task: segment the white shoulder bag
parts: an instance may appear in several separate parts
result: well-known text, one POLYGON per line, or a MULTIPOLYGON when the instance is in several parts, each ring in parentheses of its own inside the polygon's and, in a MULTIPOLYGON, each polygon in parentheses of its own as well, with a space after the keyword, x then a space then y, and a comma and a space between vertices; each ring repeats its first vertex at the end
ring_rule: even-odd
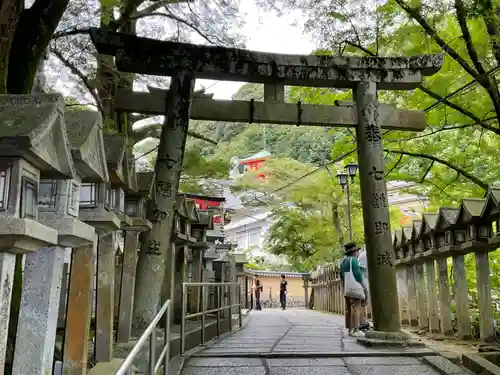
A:
POLYGON ((344 275, 344 296, 346 297, 364 300, 365 299, 365 295, 363 287, 361 283, 357 282, 352 271, 352 263, 353 259, 350 258, 349 270, 344 275))

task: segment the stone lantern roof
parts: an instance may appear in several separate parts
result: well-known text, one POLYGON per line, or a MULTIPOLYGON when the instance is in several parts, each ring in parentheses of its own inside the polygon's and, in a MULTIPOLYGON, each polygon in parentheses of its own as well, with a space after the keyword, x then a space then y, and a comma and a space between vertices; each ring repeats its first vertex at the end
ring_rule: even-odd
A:
POLYGON ((187 212, 191 224, 198 224, 200 219, 198 214, 198 210, 196 208, 195 202, 191 200, 185 200, 187 212))
POLYGON ((99 112, 91 111, 68 111, 65 116, 65 121, 73 159, 76 169, 83 181, 99 183, 109 181, 108 171, 106 161, 102 129, 102 118, 99 112))
POLYGON ((490 188, 486 197, 486 201, 484 205, 483 210, 481 214, 482 217, 489 216, 493 214, 497 214, 499 213, 500 199, 500 188, 490 188))
POLYGON ((137 183, 137 178, 135 164, 135 158, 132 152, 132 147, 127 147, 122 161, 122 168, 124 175, 124 180, 125 182, 124 189, 126 192, 131 191, 137 191, 138 188, 137 183))
POLYGON ((435 228, 436 231, 441 231, 450 227, 454 225, 458 216, 459 208, 442 207, 440 209, 439 207, 439 212, 438 217, 436 221, 435 228))
POLYGON ((0 155, 10 157, 20 157, 31 163, 40 170, 41 175, 45 178, 72 178, 75 174, 70 149, 68 145, 66 128, 64 120, 64 102, 62 96, 57 94, 41 94, 37 95, 0 95, 0 155))
POLYGON ((467 199, 463 199, 460 205, 458 214, 456 219, 457 223, 468 222, 479 219, 481 216, 483 209, 485 205, 486 201, 485 199, 473 199, 469 198, 467 199))
POLYGON ((420 232, 421 235, 431 231, 434 231, 438 217, 438 213, 423 213, 422 218, 422 224, 420 232))
POLYGON ((136 196, 145 197, 149 198, 152 197, 152 191, 154 180, 155 173, 151 171, 146 172, 136 172, 137 188, 135 191, 128 191, 127 194, 129 196, 136 196))
POLYGON ((116 134, 105 134, 103 138, 104 138, 104 143, 106 159, 108 170, 110 177, 110 181, 112 185, 118 185, 123 188, 126 184, 125 173, 123 169, 123 163, 125 155, 126 145, 126 138, 124 135, 116 134))

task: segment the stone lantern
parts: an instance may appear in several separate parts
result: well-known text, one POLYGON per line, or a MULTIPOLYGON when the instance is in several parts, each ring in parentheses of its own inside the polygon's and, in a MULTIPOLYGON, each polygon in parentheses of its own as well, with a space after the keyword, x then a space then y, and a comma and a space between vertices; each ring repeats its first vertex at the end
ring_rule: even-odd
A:
POLYGON ((414 248, 412 242, 411 243, 412 237, 412 232, 413 228, 414 227, 406 225, 408 226, 403 226, 401 232, 401 246, 403 247, 404 259, 405 263, 411 264, 414 260, 414 248))
POLYGON ((393 248, 395 255, 395 265, 399 265, 404 257, 403 254, 403 249, 401 246, 401 230, 395 230, 393 234, 393 248))
MULTIPOLYGON (((96 319, 95 356, 98 361, 106 361, 112 359, 113 327, 113 317, 115 266, 116 231, 122 227, 122 219, 113 208, 113 203, 108 190, 111 177, 108 169, 109 163, 102 133, 102 118, 98 112, 82 111, 68 117, 68 126, 75 130, 75 135, 71 141, 71 146, 77 168, 82 169, 82 184, 80 189, 79 218, 94 227, 97 233, 97 282, 96 319)), ((93 272, 93 265, 87 269, 89 265, 85 263, 84 272, 93 272)), ((64 340, 70 345, 72 340, 64 340)), ((70 324, 78 325, 76 321, 70 324)), ((71 306, 67 305, 70 311, 71 306)), ((68 335, 71 330, 67 330, 68 335)))
POLYGON ((462 228, 460 231, 462 239, 456 238, 456 244, 460 243, 461 248, 464 252, 475 251, 487 251, 493 246, 488 242, 492 232, 492 225, 491 221, 483 219, 481 215, 486 202, 484 199, 463 199, 462 201, 457 215, 456 226, 462 228))
POLYGON ((73 157, 77 171, 82 177, 82 183, 80 187, 79 202, 79 219, 94 227, 97 231, 106 232, 110 232, 119 229, 121 225, 120 220, 112 210, 109 210, 106 200, 108 196, 106 192, 109 180, 109 175, 107 167, 102 130, 102 120, 101 116, 98 112, 90 111, 75 111, 68 114, 66 121, 69 132, 71 148, 73 157))
POLYGON ((458 209, 456 208, 440 207, 435 226, 435 237, 437 249, 442 256, 449 256, 454 252, 458 252, 461 250, 460 243, 465 240, 465 231, 458 229, 455 230, 455 225, 458 213, 458 209))
POLYGON ((109 176, 109 183, 105 190, 105 208, 111 211, 114 211, 121 221, 121 230, 133 224, 132 220, 125 212, 125 190, 132 191, 137 189, 132 178, 132 174, 128 171, 136 166, 128 164, 130 160, 126 152, 126 136, 118 134, 108 134, 104 136, 104 143, 106 154, 106 159, 109 176))
POLYGON ((411 240, 413 251, 414 259, 416 260, 420 259, 423 255, 423 248, 421 239, 420 235, 420 231, 422 224, 422 220, 413 220, 412 224, 411 235, 411 240))
POLYGON ((423 213, 422 218, 420 232, 420 239, 423 249, 423 257, 427 259, 431 259, 437 254, 437 250, 435 242, 435 237, 434 230, 438 216, 438 214, 430 213, 423 213))
POLYGON ((85 159, 91 158, 100 153, 102 157, 103 150, 98 148, 98 143, 88 142, 96 124, 93 119, 95 113, 88 111, 69 111, 64 117, 66 126, 69 148, 74 162, 76 173, 72 179, 44 179, 40 180, 38 203, 40 220, 58 231, 60 246, 75 248, 92 244, 95 240, 95 228, 79 220, 80 191, 83 180, 96 177, 102 181, 108 176, 105 165, 85 165, 85 159), (78 142, 77 150, 71 146, 78 142))
POLYGON ((126 230, 132 230, 140 232, 150 230, 152 227, 152 223, 147 218, 147 200, 151 198, 151 194, 154 180, 154 172, 138 172, 136 176, 137 182, 137 191, 128 191, 125 196, 125 214, 132 219, 132 225, 126 230))
MULTIPOLYGON (((27 374, 31 371, 41 372, 52 368, 52 360, 58 305, 52 302, 58 298, 56 289, 61 282, 64 253, 58 246, 60 240, 57 230, 41 223, 38 210, 40 178, 70 179, 74 177, 74 170, 67 142, 67 137, 63 119, 64 103, 60 95, 42 95, 0 95, 0 102, 0 291, 0 354, 5 356, 9 321, 9 314, 16 260, 16 254, 25 254, 24 279, 13 367, 13 374, 27 374), (31 316, 31 326, 26 324, 31 316)), ((4 372, 4 358, 0 362, 0 373, 4 372)))
MULTIPOLYGON (((178 322, 180 318, 182 306, 181 301, 181 297, 182 283, 188 280, 188 270, 189 246, 193 241, 197 241, 191 236, 191 225, 189 222, 190 218, 186 201, 186 197, 182 194, 178 194, 176 197, 173 230, 172 241, 175 248, 175 260, 174 275, 173 279, 174 283, 174 322, 178 322)), ((187 293, 191 293, 190 289, 187 293)))
MULTIPOLYGON (((125 234, 122 264, 116 266, 116 274, 122 276, 115 279, 115 315, 118 321, 117 332, 116 337, 118 342, 127 342, 130 340, 132 323, 132 316, 139 243, 139 233, 148 231, 152 229, 152 224, 147 218, 147 200, 151 198, 154 176, 154 172, 141 172, 136 174, 132 172, 129 175, 129 186, 133 184, 134 179, 137 185, 135 191, 129 188, 125 195, 125 214, 132 220, 132 225, 125 228, 125 234)), ((129 171, 135 171, 134 167, 129 171)))
POLYGON ((489 243, 493 245, 499 246, 500 242, 500 188, 490 188, 488 192, 481 216, 484 221, 492 223, 492 229, 491 234, 489 239, 489 243))

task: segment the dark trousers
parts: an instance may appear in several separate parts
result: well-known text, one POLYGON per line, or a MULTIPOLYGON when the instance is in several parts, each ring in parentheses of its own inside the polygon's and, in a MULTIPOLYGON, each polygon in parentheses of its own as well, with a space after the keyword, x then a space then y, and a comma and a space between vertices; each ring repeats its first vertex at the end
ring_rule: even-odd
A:
POLYGON ((281 308, 286 308, 286 291, 280 291, 280 300, 281 308))
POLYGON ((256 292, 255 291, 256 309, 256 310, 260 310, 262 309, 261 306, 260 295, 260 291, 256 292))

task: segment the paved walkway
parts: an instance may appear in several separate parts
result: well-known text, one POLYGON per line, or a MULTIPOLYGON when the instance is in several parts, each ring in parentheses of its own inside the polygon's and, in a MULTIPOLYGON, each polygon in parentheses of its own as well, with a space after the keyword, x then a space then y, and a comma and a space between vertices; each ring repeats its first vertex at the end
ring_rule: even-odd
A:
POLYGON ((186 362, 182 375, 320 375, 380 375, 384 374, 397 375, 427 375, 448 374, 465 375, 467 371, 454 365, 440 357, 433 356, 429 349, 418 348, 376 349, 367 348, 357 343, 355 338, 347 336, 343 326, 343 318, 310 310, 300 309, 282 311, 277 309, 265 309, 261 311, 252 311, 247 318, 244 329, 237 331, 194 355, 186 362), (427 363, 442 359, 449 370, 440 372, 427 363))

